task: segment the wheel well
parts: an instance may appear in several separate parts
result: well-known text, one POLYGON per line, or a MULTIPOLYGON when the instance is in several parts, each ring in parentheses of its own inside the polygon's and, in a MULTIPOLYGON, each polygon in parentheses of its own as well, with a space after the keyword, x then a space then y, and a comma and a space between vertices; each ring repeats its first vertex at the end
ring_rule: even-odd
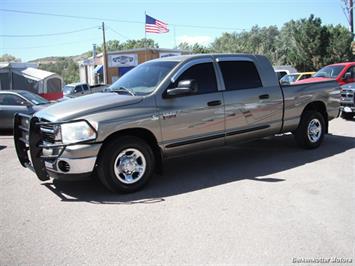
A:
POLYGON ((324 132, 328 133, 328 115, 327 111, 326 106, 323 102, 319 101, 314 102, 310 103, 309 103, 305 108, 302 113, 302 115, 307 111, 316 111, 322 114, 324 118, 326 126, 326 131, 324 132))
POLYGON ((147 142, 147 144, 151 146, 153 152, 156 160, 156 171, 161 174, 162 168, 162 160, 163 162, 162 152, 159 146, 158 145, 157 140, 152 132, 146 129, 142 128, 133 128, 131 129, 126 129, 115 132, 108 136, 104 141, 99 153, 99 157, 101 152, 101 151, 105 144, 109 142, 113 139, 123 136, 134 136, 142 139, 147 142))

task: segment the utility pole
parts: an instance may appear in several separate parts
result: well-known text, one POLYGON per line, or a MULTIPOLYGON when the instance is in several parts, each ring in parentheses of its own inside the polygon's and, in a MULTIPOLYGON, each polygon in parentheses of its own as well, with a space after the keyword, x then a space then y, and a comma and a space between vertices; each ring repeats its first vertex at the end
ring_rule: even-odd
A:
POLYGON ((354 8, 353 4, 353 0, 341 0, 342 3, 343 1, 344 6, 345 7, 341 6, 345 16, 349 24, 349 30, 351 33, 354 40, 354 30, 353 13, 353 8, 354 8))
POLYGON ((349 18, 350 30, 352 34, 353 38, 354 36, 354 30, 353 15, 353 0, 349 0, 349 18))
POLYGON ((95 71, 94 72, 96 65, 96 44, 93 44, 93 55, 92 70, 91 77, 93 77, 93 80, 94 84, 92 85, 96 85, 97 83, 97 79, 95 71))
POLYGON ((108 84, 108 70, 107 53, 106 47, 105 34, 105 27, 104 22, 102 22, 102 26, 103 40, 103 62, 104 68, 103 72, 104 76, 104 83, 107 84, 108 84))

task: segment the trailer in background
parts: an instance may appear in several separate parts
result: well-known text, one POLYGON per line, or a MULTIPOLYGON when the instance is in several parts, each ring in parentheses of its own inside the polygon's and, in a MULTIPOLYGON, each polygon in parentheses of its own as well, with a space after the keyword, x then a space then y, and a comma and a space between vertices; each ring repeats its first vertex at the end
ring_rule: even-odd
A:
POLYGON ((40 95, 48 100, 56 100, 63 97, 63 93, 62 89, 64 84, 62 77, 57 74, 43 70, 37 69, 37 64, 29 63, 14 63, 0 63, 0 90, 26 90, 40 95))

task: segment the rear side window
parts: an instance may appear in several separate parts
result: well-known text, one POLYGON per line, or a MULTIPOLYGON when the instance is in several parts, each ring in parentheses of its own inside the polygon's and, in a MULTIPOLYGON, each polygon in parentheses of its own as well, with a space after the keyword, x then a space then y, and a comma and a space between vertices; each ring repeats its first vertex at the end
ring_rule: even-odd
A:
POLYGON ((198 94, 203 94, 207 93, 216 92, 218 91, 216 78, 214 68, 212 63, 200 63, 202 64, 197 64, 193 66, 188 69, 178 78, 176 82, 175 82, 168 87, 172 88, 177 87, 178 83, 183 80, 189 80, 193 79, 197 82, 198 88, 198 94))
POLYGON ((86 84, 82 85, 84 90, 84 91, 88 91, 89 89, 87 85, 86 84))
POLYGON ((262 87, 262 84, 259 75, 255 66, 253 62, 245 61, 223 61, 218 63, 221 69, 223 77, 226 90, 235 90, 248 89, 262 87))

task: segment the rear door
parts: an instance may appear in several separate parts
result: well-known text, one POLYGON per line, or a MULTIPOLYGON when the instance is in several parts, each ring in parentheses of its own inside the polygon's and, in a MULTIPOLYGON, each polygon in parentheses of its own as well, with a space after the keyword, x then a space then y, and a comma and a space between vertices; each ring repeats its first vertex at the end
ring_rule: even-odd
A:
POLYGON ((254 57, 221 57, 217 58, 218 66, 222 76, 225 89, 223 93, 225 103, 226 129, 226 141, 229 142, 240 140, 257 138, 280 132, 282 126, 283 104, 283 98, 281 90, 276 79, 276 76, 270 64, 265 57, 260 58, 260 62, 254 57))
POLYGON ((163 144, 165 147, 167 154, 172 154, 179 151, 187 149, 200 149, 204 147, 211 147, 224 144, 224 113, 223 96, 219 88, 216 76, 215 67, 212 58, 196 59, 187 63, 178 71, 176 79, 165 90, 161 98, 157 99, 160 110, 160 119, 162 131, 163 144), (197 94, 168 98, 165 95, 167 89, 176 87, 179 82, 183 80, 190 80, 192 79, 197 82, 198 90, 197 94))

